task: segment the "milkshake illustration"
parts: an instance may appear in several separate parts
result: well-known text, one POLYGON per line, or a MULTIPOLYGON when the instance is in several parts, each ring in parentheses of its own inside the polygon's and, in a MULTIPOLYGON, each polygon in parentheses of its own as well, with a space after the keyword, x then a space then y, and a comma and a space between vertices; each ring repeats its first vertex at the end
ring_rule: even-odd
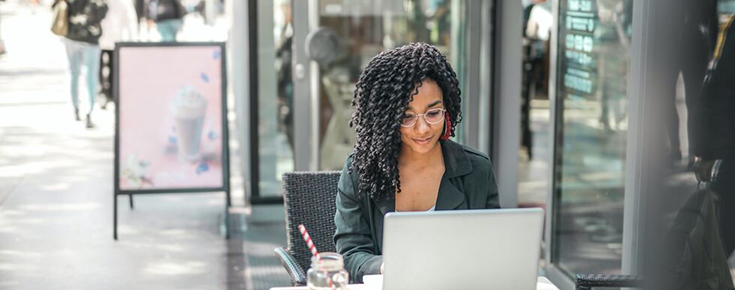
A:
POLYGON ((172 113, 174 118, 176 129, 178 148, 178 155, 180 159, 192 163, 200 160, 201 156, 200 147, 207 104, 207 100, 198 92, 192 87, 187 86, 181 88, 172 103, 172 113))

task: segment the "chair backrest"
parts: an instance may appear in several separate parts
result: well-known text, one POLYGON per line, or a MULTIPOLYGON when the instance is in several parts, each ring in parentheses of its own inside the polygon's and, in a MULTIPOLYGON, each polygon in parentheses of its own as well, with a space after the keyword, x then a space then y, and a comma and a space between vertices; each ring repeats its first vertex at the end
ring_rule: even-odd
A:
POLYGON ((333 240, 333 236, 335 232, 334 218, 336 210, 336 203, 337 187, 341 171, 326 171, 324 172, 292 172, 283 174, 284 200, 288 246, 288 250, 305 272, 311 265, 311 253, 302 237, 298 228, 299 223, 305 225, 314 244, 319 252, 335 252, 336 250, 333 240))

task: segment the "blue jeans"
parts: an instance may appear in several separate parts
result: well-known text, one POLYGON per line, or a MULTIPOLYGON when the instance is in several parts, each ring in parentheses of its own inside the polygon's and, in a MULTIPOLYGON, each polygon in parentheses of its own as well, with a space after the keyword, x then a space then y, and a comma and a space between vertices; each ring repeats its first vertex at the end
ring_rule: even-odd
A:
POLYGON ((63 38, 66 49, 71 77, 71 94, 73 107, 78 110, 79 80, 82 65, 87 67, 86 76, 86 83, 89 100, 89 106, 87 114, 91 114, 97 94, 98 77, 100 62, 100 49, 98 45, 63 38))
POLYGON ((170 19, 166 20, 157 21, 156 25, 159 33, 161 37, 161 42, 175 42, 177 34, 181 28, 183 21, 182 19, 170 19))

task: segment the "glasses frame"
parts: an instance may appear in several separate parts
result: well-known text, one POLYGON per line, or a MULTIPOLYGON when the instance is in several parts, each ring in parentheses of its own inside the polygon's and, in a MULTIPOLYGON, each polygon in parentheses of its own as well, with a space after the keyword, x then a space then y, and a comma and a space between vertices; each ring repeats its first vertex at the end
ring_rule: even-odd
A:
POLYGON ((414 120, 412 124, 408 125, 404 125, 403 122, 400 123, 401 127, 408 128, 415 126, 418 122, 419 118, 423 117, 424 121, 428 124, 433 125, 441 123, 445 118, 446 113, 446 109, 442 108, 432 108, 421 114, 415 114, 416 117, 412 120, 414 120), (425 115, 436 110, 442 111, 441 118, 439 121, 433 123, 428 121, 428 120, 425 115))

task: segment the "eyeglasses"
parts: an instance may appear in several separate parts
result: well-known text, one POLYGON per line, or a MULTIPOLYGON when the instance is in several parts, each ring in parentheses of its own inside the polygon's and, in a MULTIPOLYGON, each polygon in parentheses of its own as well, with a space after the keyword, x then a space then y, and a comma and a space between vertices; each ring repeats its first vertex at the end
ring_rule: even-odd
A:
POLYGON ((409 112, 405 113, 401 121, 401 127, 410 127, 414 126, 417 122, 420 116, 423 116, 425 121, 429 124, 438 124, 444 120, 444 113, 446 110, 442 108, 435 108, 428 110, 422 114, 417 114, 409 112))

